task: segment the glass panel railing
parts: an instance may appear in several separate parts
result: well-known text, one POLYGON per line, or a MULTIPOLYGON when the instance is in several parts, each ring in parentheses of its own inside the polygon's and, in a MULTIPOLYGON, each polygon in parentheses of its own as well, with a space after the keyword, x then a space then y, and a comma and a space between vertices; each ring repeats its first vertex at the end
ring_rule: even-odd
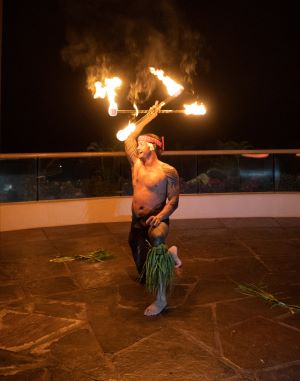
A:
MULTIPOLYGON (((82 153, 67 154, 60 154, 33 154, 29 157, 24 158, 20 155, 5 159, 5 155, 0 155, 0 202, 85 198, 111 196, 123 196, 132 195, 131 170, 127 159, 123 153, 96 154, 82 153)), ((293 152, 279 152, 260 153, 249 151, 212 151, 208 153, 203 151, 183 152, 168 152, 162 157, 163 161, 175 167, 179 173, 181 194, 245 192, 300 192, 300 156, 295 149, 293 152)))
POLYGON ((199 193, 216 193, 235 192, 239 191, 239 163, 237 155, 212 155, 210 156, 198 156, 198 171, 199 193))
POLYGON ((283 154, 275 157, 274 171, 275 181, 275 190, 282 192, 300 192, 300 154, 296 154, 292 155, 288 154, 283 154))
POLYGON ((273 159, 273 155, 269 154, 241 154, 239 161, 240 185, 239 192, 269 192, 274 191, 274 176, 273 159))
MULTIPOLYGON (((61 158, 39 159, 39 200, 57 199, 113 196, 126 194, 130 194, 130 187, 125 184, 130 184, 130 172, 124 170, 125 166, 123 162, 128 160, 124 157, 94 157, 72 158, 61 158)), ((129 166, 127 161, 125 165, 129 166)))
POLYGON ((197 155, 187 156, 177 156, 164 156, 162 160, 168 164, 176 168, 178 172, 180 181, 180 193, 189 194, 198 193, 199 190, 197 178, 197 155))
POLYGON ((38 189, 37 186, 37 158, 31 159, 16 159, 6 160, 0 159, 0 202, 9 202, 32 201, 37 200, 38 189))

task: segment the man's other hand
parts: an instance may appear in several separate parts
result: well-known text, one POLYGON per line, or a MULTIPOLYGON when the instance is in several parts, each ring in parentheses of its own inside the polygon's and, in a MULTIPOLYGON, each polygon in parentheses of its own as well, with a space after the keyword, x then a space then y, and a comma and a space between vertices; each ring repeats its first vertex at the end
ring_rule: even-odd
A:
POLYGON ((158 226, 161 222, 161 218, 157 216, 151 216, 146 220, 146 224, 151 226, 154 227, 158 226))

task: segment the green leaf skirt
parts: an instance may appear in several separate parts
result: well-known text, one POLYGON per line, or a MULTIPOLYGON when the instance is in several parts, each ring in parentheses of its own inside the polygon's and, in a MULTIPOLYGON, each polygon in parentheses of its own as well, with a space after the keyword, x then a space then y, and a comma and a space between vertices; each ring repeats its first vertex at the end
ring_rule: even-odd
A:
POLYGON ((160 290, 161 291, 165 291, 169 289, 172 283, 174 271, 174 261, 165 244, 159 244, 161 245, 151 247, 148 252, 146 262, 145 262, 141 276, 141 279, 146 274, 146 287, 148 291, 152 293, 156 293, 160 290))

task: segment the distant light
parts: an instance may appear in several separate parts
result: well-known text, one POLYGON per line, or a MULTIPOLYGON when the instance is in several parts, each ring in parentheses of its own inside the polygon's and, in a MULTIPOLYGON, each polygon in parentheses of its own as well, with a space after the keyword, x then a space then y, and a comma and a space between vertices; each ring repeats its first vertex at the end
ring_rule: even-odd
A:
POLYGON ((13 188, 12 184, 5 184, 3 188, 4 191, 7 192, 13 189, 13 188))
POLYGON ((243 157, 254 158, 258 158, 258 159, 262 158, 266 158, 269 157, 269 154, 263 154, 265 153, 257 154, 252 154, 248 153, 250 154, 242 154, 243 157))

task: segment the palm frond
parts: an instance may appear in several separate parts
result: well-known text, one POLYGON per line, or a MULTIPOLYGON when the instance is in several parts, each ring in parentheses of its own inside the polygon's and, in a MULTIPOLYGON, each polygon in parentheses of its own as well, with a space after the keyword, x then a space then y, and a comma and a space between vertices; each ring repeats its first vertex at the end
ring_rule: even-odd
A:
POLYGON ((271 305, 271 308, 275 307, 279 307, 286 308, 293 314, 298 312, 299 314, 300 310, 300 306, 288 304, 283 302, 278 299, 272 294, 264 289, 259 287, 254 284, 239 284, 238 287, 238 291, 245 295, 254 296, 258 297, 262 299, 271 305))
POLYGON ((68 262, 77 260, 81 261, 94 262, 101 262, 103 261, 111 258, 111 255, 105 250, 101 248, 99 248, 95 250, 85 254, 81 254, 72 256, 59 256, 50 260, 50 262, 54 262, 59 263, 64 262, 68 262))

